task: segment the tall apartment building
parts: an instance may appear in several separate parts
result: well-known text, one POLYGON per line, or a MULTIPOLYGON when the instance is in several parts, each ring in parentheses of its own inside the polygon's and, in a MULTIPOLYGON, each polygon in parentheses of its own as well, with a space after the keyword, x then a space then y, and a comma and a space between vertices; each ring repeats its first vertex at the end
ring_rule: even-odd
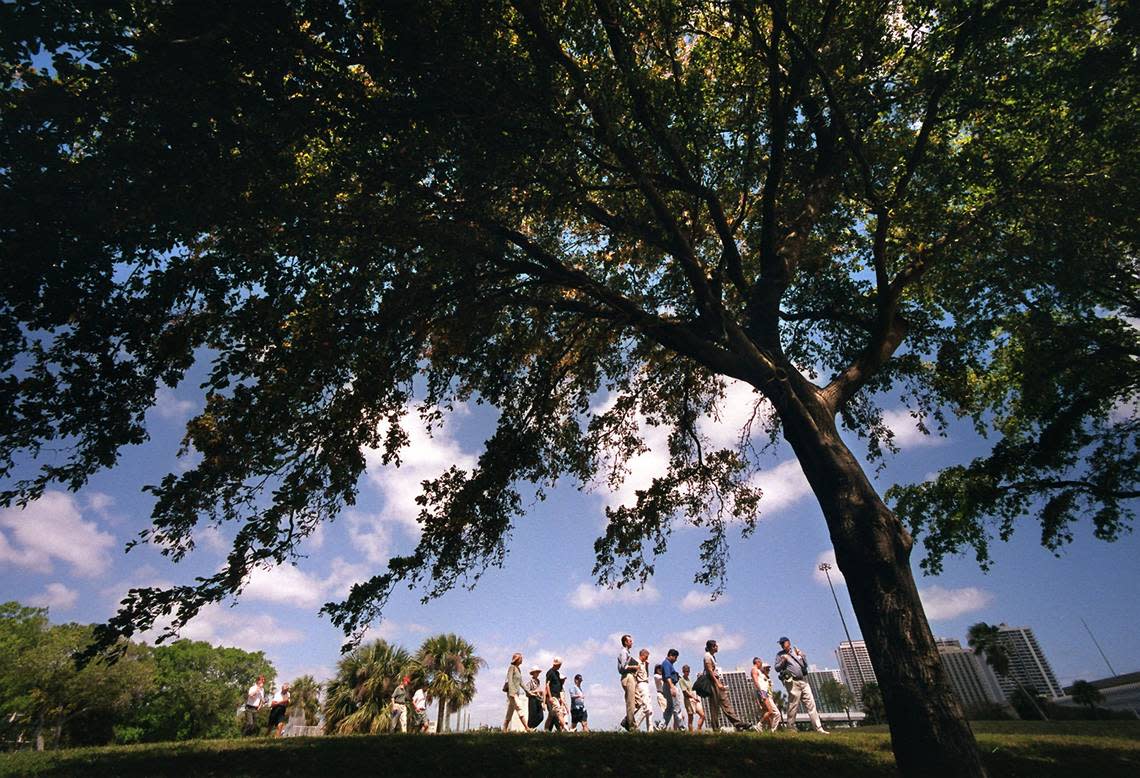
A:
POLYGON ((999 677, 998 680, 1005 697, 1010 699, 1017 687, 1015 680, 1020 682, 1026 689, 1033 689, 1045 697, 1056 698, 1063 696, 1063 691, 1057 681, 1053 671, 1042 651, 1030 627, 1012 627, 1003 623, 998 625, 999 632, 997 639, 1004 647, 1010 658, 1010 677, 999 677))
MULTIPOLYGON (((750 725, 756 724, 760 719, 762 715, 758 699, 751 678, 750 670, 722 672, 721 678, 727 689, 729 700, 739 718, 750 725)), ((709 712, 707 697, 703 702, 707 718, 709 712)), ((724 726, 728 723, 722 718, 719 725, 724 726)))
POLYGON ((963 648, 957 639, 936 639, 937 648, 955 694, 961 705, 967 710, 988 704, 1004 702, 1004 695, 997 679, 992 670, 982 658, 975 655, 972 650, 963 648))
POLYGON ((824 704, 821 688, 826 681, 833 680, 843 683, 839 669, 810 670, 807 675, 807 680, 815 700, 818 710, 823 713, 842 713, 844 709, 834 706, 824 704))
POLYGON ((855 710, 862 710, 862 693, 863 685, 868 682, 877 682, 873 667, 864 640, 846 641, 839 644, 835 652, 843 682, 849 687, 855 698, 855 710))

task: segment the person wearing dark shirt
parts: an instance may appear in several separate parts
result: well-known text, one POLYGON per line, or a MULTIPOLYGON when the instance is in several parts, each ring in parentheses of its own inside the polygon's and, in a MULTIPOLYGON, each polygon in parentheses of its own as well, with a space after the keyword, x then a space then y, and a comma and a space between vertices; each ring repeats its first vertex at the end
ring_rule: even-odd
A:
POLYGON ((675 707, 676 684, 680 681, 680 674, 676 671, 674 663, 680 654, 676 649, 670 649, 665 660, 661 663, 663 694, 665 702, 664 707, 662 729, 669 729, 671 718, 674 729, 682 729, 679 714, 675 707))
POLYGON ((565 731, 567 726, 563 716, 562 697, 564 682, 560 669, 562 662, 561 657, 554 657, 551 668, 546 672, 545 699, 548 713, 545 725, 547 731, 554 729, 558 731, 565 731))

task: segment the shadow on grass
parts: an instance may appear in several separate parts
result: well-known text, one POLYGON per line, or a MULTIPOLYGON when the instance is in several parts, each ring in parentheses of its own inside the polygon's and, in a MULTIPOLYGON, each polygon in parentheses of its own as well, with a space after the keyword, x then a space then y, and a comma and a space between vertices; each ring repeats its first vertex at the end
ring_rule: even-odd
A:
POLYGON ((540 735, 465 734, 442 737, 398 736, 371 737, 299 738, 281 740, 204 742, 74 750, 42 754, 20 753, 0 758, 0 775, 214 776, 285 776, 355 774, 415 775, 430 778, 516 775, 667 776, 733 776, 777 770, 787 774, 802 774, 805 769, 819 775, 894 776, 891 753, 876 742, 863 749, 837 738, 834 742, 819 736, 694 735, 666 733, 644 736, 610 733, 584 735, 540 735))
MULTIPOLYGON (((424 778, 518 775, 569 776, 690 776, 694 778, 764 774, 869 777, 897 776, 886 730, 838 731, 830 737, 814 735, 725 735, 593 733, 589 735, 512 735, 481 733, 441 736, 368 736, 185 742, 0 755, 0 775, 231 776, 293 776, 355 774, 413 775, 424 778)), ((1100 778, 1140 776, 1140 722, 1106 728, 1059 726, 1015 722, 999 726, 974 726, 990 776, 1044 778, 1090 774, 1100 778)))

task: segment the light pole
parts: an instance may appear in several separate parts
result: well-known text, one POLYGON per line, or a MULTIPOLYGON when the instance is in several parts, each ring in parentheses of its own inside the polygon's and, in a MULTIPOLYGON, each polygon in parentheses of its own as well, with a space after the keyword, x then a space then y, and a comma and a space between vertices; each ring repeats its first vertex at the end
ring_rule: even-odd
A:
MULTIPOLYGON (((848 643, 848 647, 851 652, 853 661, 859 676, 860 692, 865 685, 865 681, 862 670, 861 664, 855 654, 852 641, 836 594, 830 576, 829 572, 832 567, 828 562, 821 562, 818 567, 820 571, 824 572, 828 582, 848 643)), ((850 714, 848 710, 849 726, 850 724, 850 714)))

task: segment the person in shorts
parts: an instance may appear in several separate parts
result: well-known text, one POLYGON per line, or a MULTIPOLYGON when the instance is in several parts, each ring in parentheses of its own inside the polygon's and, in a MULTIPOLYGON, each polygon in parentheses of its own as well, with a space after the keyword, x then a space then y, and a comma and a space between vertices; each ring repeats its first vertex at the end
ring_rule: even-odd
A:
POLYGON ((285 726, 285 716, 290 700, 289 683, 283 683, 281 687, 273 696, 271 701, 267 732, 267 736, 280 737, 285 726))
POLYGON ((688 723, 688 728, 690 732, 694 731, 694 715, 698 718, 696 731, 702 731, 705 719, 703 705, 700 698, 693 689, 693 682, 690 678, 691 668, 687 664, 682 667, 682 678, 677 682, 682 694, 688 723))
POLYGON ((581 674, 576 674, 573 679, 573 684, 569 690, 570 700, 571 730, 576 730, 577 726, 581 724, 583 732, 589 732, 588 719, 588 715, 585 703, 584 693, 582 687, 583 678, 581 674))

